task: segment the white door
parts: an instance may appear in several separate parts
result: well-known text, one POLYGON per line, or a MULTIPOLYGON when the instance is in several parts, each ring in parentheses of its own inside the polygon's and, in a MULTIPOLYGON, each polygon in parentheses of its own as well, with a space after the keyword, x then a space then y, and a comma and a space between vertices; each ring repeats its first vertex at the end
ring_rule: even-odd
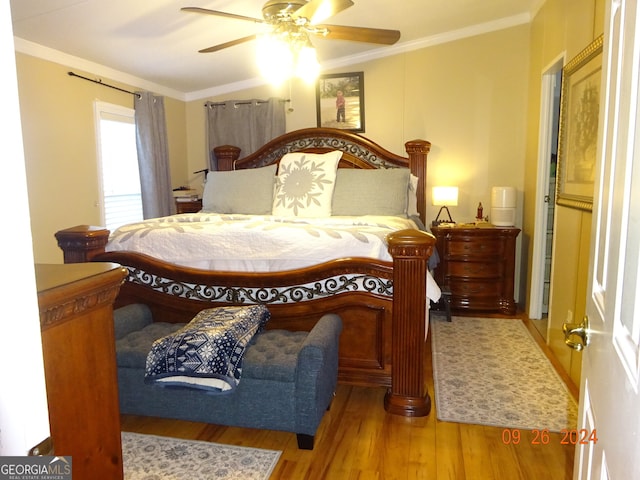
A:
POLYGON ((592 244, 586 312, 590 324, 587 331, 590 341, 584 352, 581 386, 579 428, 574 437, 568 440, 576 443, 574 478, 587 479, 640 479, 640 350, 639 346, 640 328, 639 262, 640 240, 640 120, 639 85, 640 25, 636 0, 607 1, 603 64, 603 95, 600 110, 600 137, 593 213, 592 244))

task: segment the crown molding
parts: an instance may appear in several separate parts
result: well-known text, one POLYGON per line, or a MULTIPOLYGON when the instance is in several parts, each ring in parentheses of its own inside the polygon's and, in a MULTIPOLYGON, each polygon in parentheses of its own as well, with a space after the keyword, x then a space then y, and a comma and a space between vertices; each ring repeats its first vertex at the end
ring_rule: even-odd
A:
POLYGON ((183 101, 185 101, 186 94, 182 92, 149 81, 106 66, 77 57, 18 37, 14 37, 15 49, 18 52, 62 65, 85 72, 90 72, 91 75, 108 77, 111 80, 126 84, 132 86, 137 89, 142 89, 183 101))
POLYGON ((409 52, 459 40, 505 29, 529 23, 531 19, 530 14, 522 14, 514 16, 508 17, 485 23, 446 32, 410 41, 400 43, 390 46, 372 50, 355 55, 344 57, 329 61, 323 64, 323 69, 330 69, 348 66, 354 64, 368 62, 377 59, 409 52))

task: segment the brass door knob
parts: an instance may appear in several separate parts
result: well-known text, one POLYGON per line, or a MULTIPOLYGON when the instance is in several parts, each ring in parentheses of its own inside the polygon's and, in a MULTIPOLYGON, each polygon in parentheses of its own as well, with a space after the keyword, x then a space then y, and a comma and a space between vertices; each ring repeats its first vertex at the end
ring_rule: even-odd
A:
POLYGON ((589 323, 588 316, 585 315, 581 323, 577 324, 565 323, 562 328, 565 339, 565 344, 576 351, 581 351, 590 344, 589 323), (577 341, 573 341, 572 337, 577 337, 577 341))

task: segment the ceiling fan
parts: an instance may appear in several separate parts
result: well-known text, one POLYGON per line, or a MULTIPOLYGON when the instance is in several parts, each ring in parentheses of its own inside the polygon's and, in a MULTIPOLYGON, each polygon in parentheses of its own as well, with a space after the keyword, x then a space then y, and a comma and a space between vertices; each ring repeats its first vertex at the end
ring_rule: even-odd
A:
MULTIPOLYGON (((319 24, 323 21, 341 11, 353 6, 353 0, 268 0, 262 8, 263 19, 255 18, 237 14, 196 7, 182 7, 182 11, 225 17, 261 24, 266 24, 272 26, 272 35, 276 35, 286 39, 290 42, 308 42, 309 36, 318 37, 335 40, 342 40, 389 45, 396 43, 400 37, 400 31, 374 28, 319 24)), ((258 35, 254 34, 199 50, 202 53, 214 52, 257 39, 258 35)))

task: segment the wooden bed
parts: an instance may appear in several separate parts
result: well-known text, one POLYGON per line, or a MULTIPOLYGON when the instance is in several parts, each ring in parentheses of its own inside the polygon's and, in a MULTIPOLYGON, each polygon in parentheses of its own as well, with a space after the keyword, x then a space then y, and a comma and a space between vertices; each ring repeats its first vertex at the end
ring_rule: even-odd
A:
MULTIPOLYGON (((190 320, 197 312, 214 304, 238 304, 265 303, 273 315, 268 327, 308 331, 324 313, 335 312, 342 316, 344 327, 340 343, 339 380, 344 383, 387 387, 384 405, 388 412, 406 416, 423 416, 429 414, 431 403, 426 388, 424 362, 428 306, 427 289, 428 259, 436 242, 432 235, 422 231, 409 229, 390 234, 386 239, 393 262, 359 258, 345 258, 306 268, 274 273, 243 273, 224 271, 209 271, 177 266, 134 252, 104 252, 110 232, 104 228, 81 225, 57 232, 56 237, 63 252, 65 263, 92 261, 120 263, 130 271, 116 302, 117 306, 133 303, 144 303, 150 306, 157 321, 185 322, 190 320)), ((310 128, 288 133, 268 143, 253 155, 239 159, 239 149, 231 146, 217 147, 218 170, 253 168, 278 162, 285 153, 296 152, 322 153, 332 150, 344 151, 339 168, 371 168, 408 167, 418 178, 418 213, 425 224, 425 181, 430 143, 421 139, 406 143, 407 157, 395 155, 362 136, 338 129, 310 128)))

